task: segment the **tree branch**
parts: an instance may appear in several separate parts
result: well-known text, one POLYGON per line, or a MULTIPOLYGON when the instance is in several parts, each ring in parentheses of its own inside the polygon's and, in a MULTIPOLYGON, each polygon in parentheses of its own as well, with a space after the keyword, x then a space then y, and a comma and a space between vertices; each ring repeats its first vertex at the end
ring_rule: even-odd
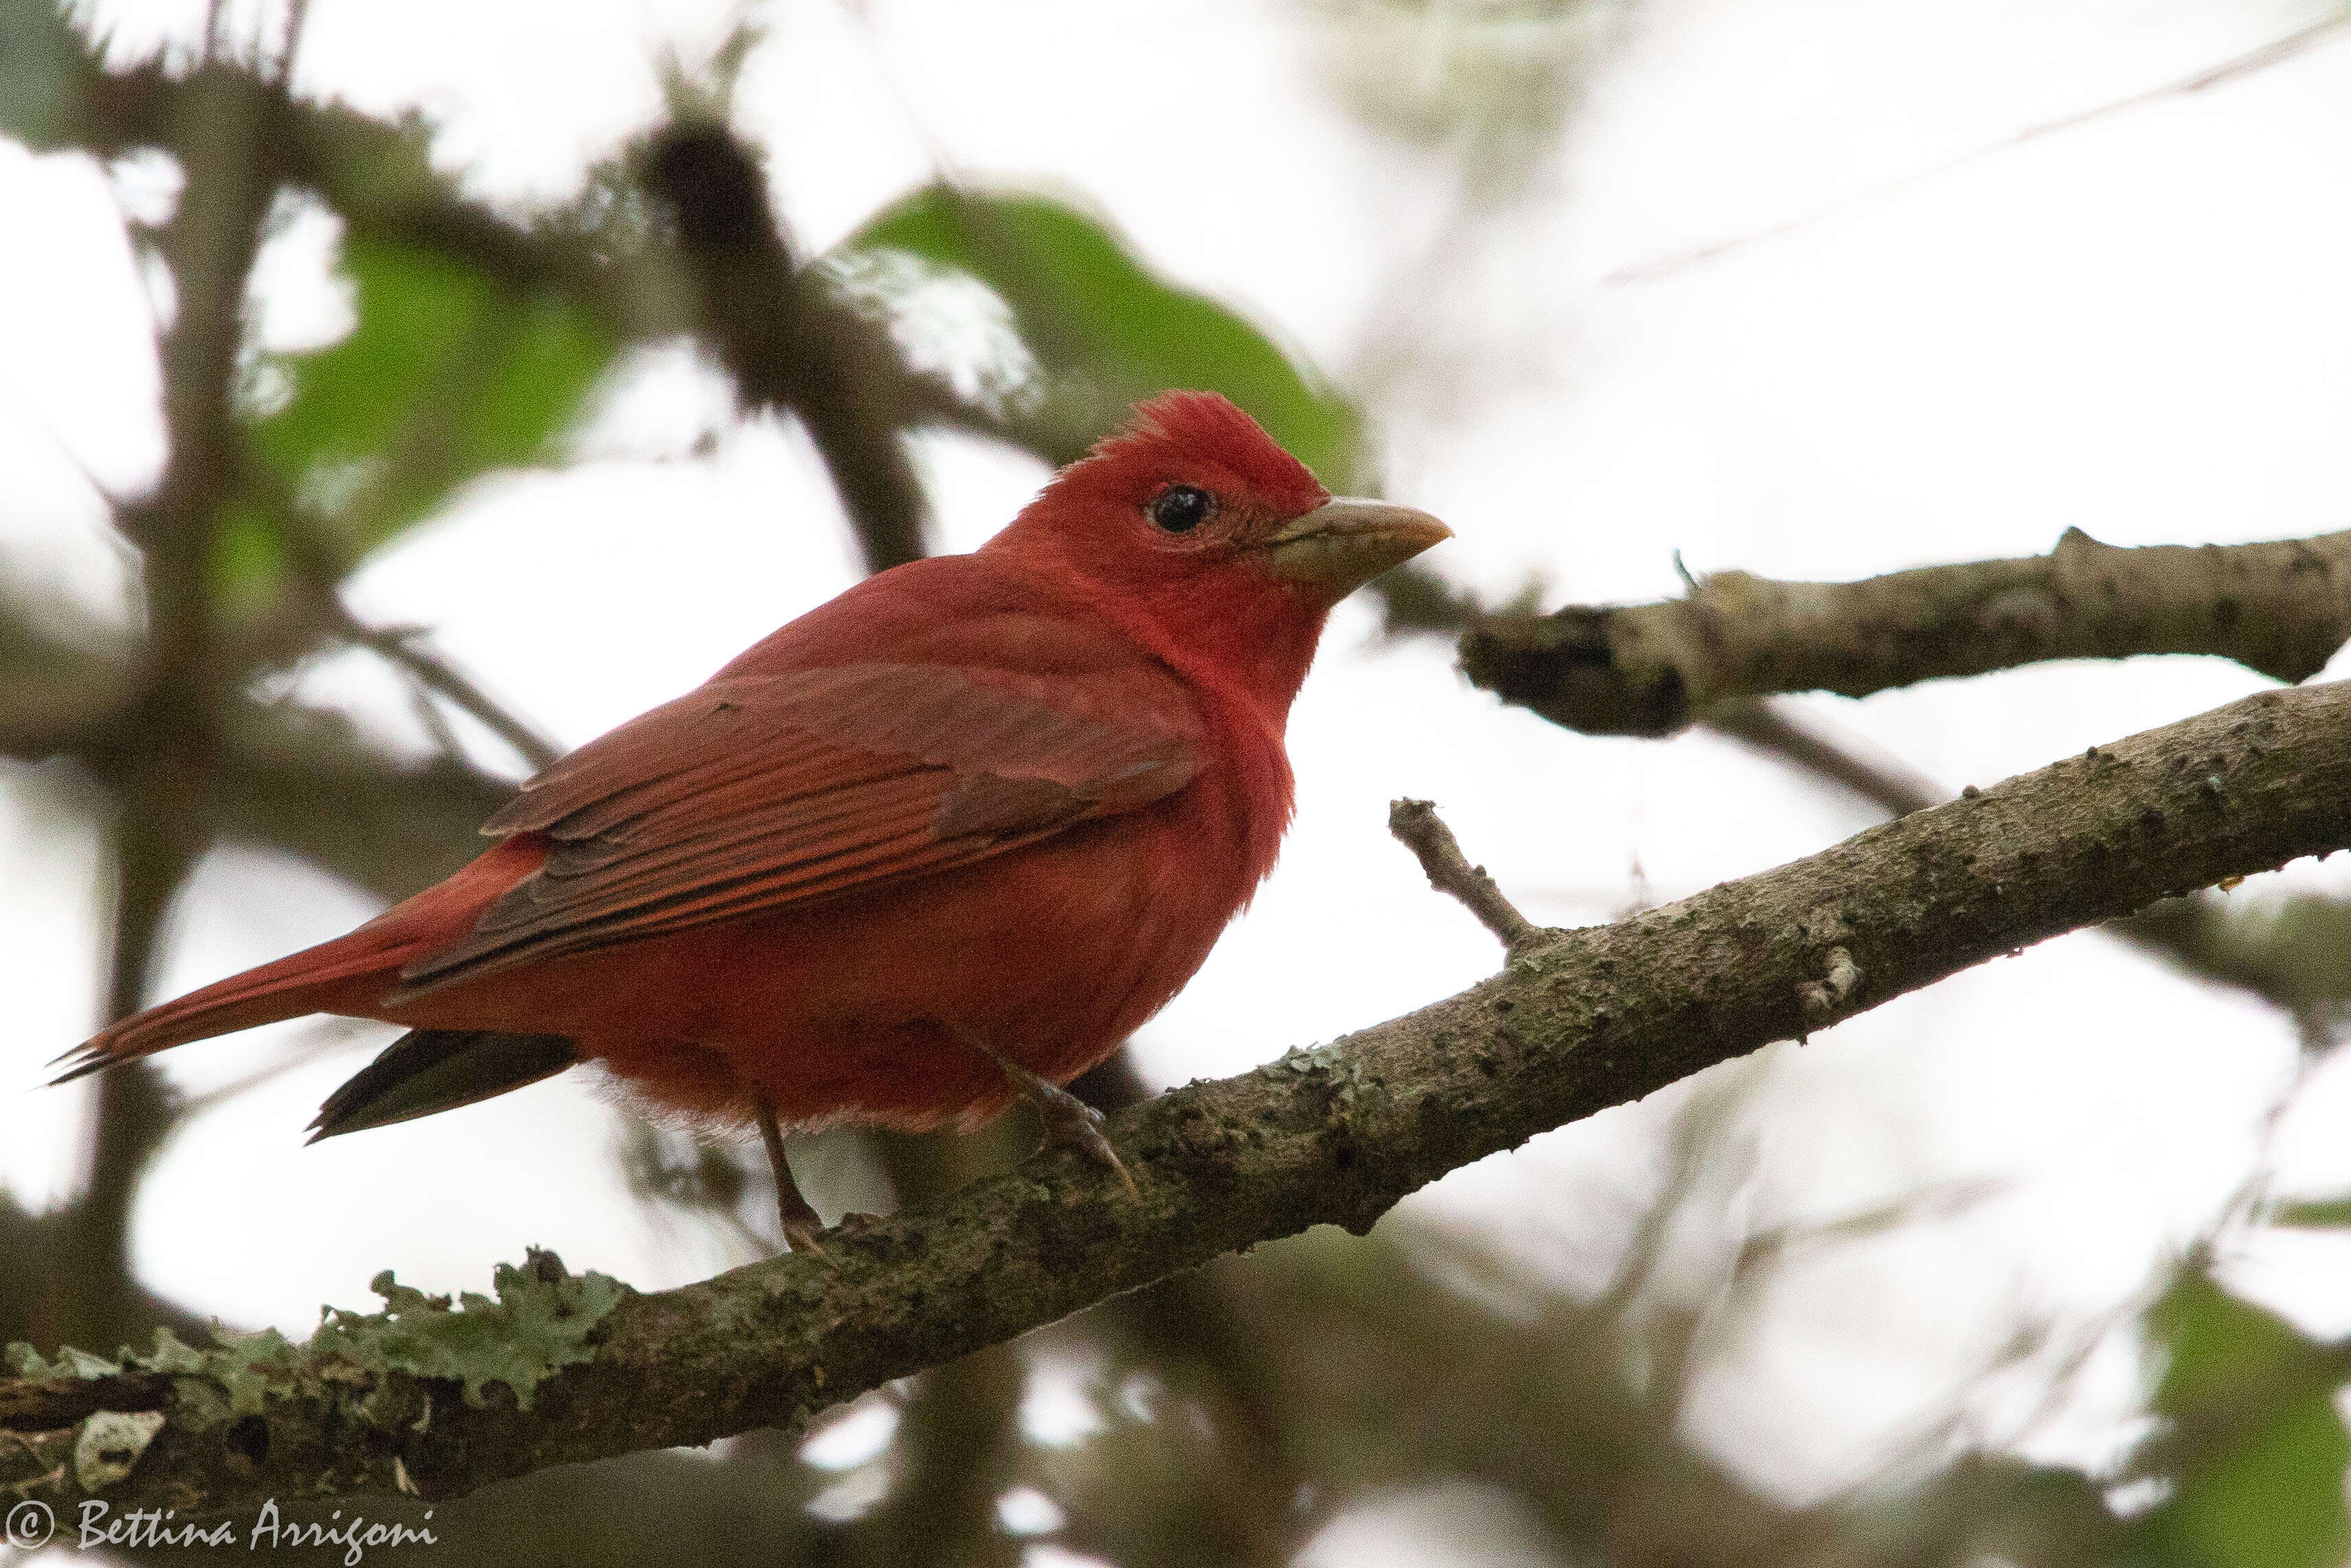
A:
POLYGON ((108 1501, 219 1512, 277 1495, 413 1489, 443 1497, 541 1467, 802 1422, 816 1410, 923 1367, 936 1365, 1216 1256, 1326 1222, 1364 1232, 1399 1198, 1447 1171, 1775 1040, 1800 1036, 1995 956, 2198 886, 2351 845, 2351 684, 2261 694, 1866 831, 1820 854, 1614 925, 1552 935, 1483 983, 1431 1007, 1230 1080, 1190 1085, 1118 1116, 1109 1128, 1142 1187, 1137 1200, 1111 1175, 1060 1150, 941 1203, 834 1231, 823 1257, 791 1255, 659 1295, 623 1294, 590 1320, 580 1360, 510 1396, 491 1385, 476 1406, 449 1382, 320 1350, 287 1354, 248 1415, 204 1372, 0 1382, 0 1426, 36 1437, 0 1451, 0 1485, 70 1503, 82 1483, 32 1467, 96 1410, 160 1412, 167 1420, 108 1501))
POLYGON ((903 399, 904 371, 884 329, 842 307, 797 261, 768 196, 763 174, 752 152, 720 123, 682 120, 656 134, 639 161, 645 187, 669 211, 678 248, 699 297, 701 333, 735 379, 744 402, 789 411, 803 422, 830 473, 872 571, 921 558, 926 508, 920 485, 898 433, 913 413, 903 399))
POLYGON ((125 710, 134 692, 129 651, 117 645, 121 639, 99 629, 53 624, 64 617, 48 606, 37 617, 13 595, 0 591, 0 754, 32 761, 85 747, 125 710))
MULTIPOLYGON (((2233 908, 2220 893, 2210 891, 2161 901, 2105 924, 2105 932, 2181 973, 2204 981, 2238 988, 2291 1014, 2308 1046, 2333 1044, 2351 1008, 2351 904, 2320 894, 2298 895, 2275 907, 2233 908)), ((1836 784, 1898 818, 1949 798, 1938 786, 1892 759, 1869 757, 1771 699, 1749 699, 1718 706, 1706 721, 1710 728, 1836 784)))
POLYGON ((2303 539, 2225 546, 2113 548, 2070 528, 2049 556, 1922 568, 1849 583, 1787 582, 1731 570, 1696 580, 1687 598, 1632 606, 1566 608, 1542 615, 1486 617, 1461 637, 1461 665, 1474 684, 1584 733, 1662 736, 1709 716, 1718 705, 1772 694, 1822 689, 1855 697, 1928 679, 1970 674, 2053 659, 2177 653, 2224 656, 2285 683, 2314 675, 2351 633, 2351 531, 2303 539))
MULTIPOLYGON (((218 775, 219 720, 232 685, 219 655, 213 570, 238 436, 231 384, 245 334, 245 295, 277 179, 266 152, 283 98, 278 88, 207 60, 182 84, 183 119, 171 143, 187 174, 180 204, 160 237, 179 304, 160 345, 169 461, 152 497, 116 508, 116 526, 140 550, 147 634, 135 658, 135 694, 110 738, 82 753, 112 797, 109 840, 114 902, 105 1017, 124 1018, 141 1005, 169 899, 209 842, 218 775)), ((145 1322, 128 1249, 131 1212, 146 1166, 177 1120, 172 1096, 153 1067, 143 1064, 99 1084, 89 1106, 91 1127, 81 1189, 68 1222, 73 1267, 58 1281, 58 1315, 91 1337, 130 1335, 145 1322)))

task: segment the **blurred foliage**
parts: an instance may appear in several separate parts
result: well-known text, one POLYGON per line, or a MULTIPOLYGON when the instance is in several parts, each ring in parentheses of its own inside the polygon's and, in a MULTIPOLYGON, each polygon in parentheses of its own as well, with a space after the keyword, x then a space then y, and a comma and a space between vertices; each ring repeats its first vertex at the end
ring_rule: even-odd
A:
POLYGON ((63 144, 72 132, 85 66, 85 52, 80 39, 57 6, 24 0, 8 0, 0 5, 0 132, 38 150, 63 144))
POLYGON ((2342 1348, 2316 1343, 2274 1314, 2232 1295, 2202 1269, 2189 1269, 2147 1312, 2147 1328, 2164 1362, 2151 1405, 2166 1426, 2144 1455, 2168 1495, 2140 1523, 2133 1547, 2150 1563, 2199 1568, 2335 1568, 2351 1553, 2351 1516, 2346 1516, 2344 1485, 2351 1445, 2335 1402, 2349 1366, 2342 1348))
POLYGON ((2157 904, 2119 924, 2134 937, 2161 943, 2171 959, 2187 971, 2251 990, 2294 1014, 2306 1043, 2315 1049, 2335 1044, 2351 1007, 2351 903, 2318 896, 2241 902, 2210 894, 2157 904))
MULTIPOLYGON (((1121 1564, 1283 1563, 1340 1511, 1397 1491, 1471 1481, 1520 1506, 1560 1563, 2170 1568, 2304 1567, 2345 1559, 2346 1354, 2232 1292, 2199 1253, 2177 1268, 2137 1327, 2150 1348, 2149 1436, 2109 1475, 1979 1450, 1899 1456, 1852 1494, 1793 1506, 1690 1440, 1681 1416, 1716 1314, 1750 1306, 1771 1274, 1935 1217, 1925 1203, 1753 1234, 1720 1225, 1721 1190, 1690 1175, 1724 1140, 1690 1120, 1614 1285, 1579 1296, 1458 1239, 1391 1221, 1366 1241, 1318 1233, 1176 1280, 888 1392, 889 1436, 835 1469, 774 1433, 726 1444, 715 1460, 664 1453, 532 1476, 438 1509, 436 1563, 1014 1562, 1021 1546, 997 1512, 1007 1488, 1035 1487, 1061 1514, 1047 1538, 1121 1564), (1078 1383, 1084 1418, 1048 1439, 1023 1425, 1023 1397, 1046 1376, 1078 1383), (1686 1228, 1713 1237, 1717 1255, 1680 1293, 1656 1280, 1654 1248, 1686 1228)), ((159 730, 153 651, 37 600, 0 565, 0 751, 16 759, 65 758, 89 777, 92 817, 111 822, 126 764, 169 733, 204 771, 202 838, 266 842, 391 899, 459 864, 507 789, 442 723, 439 756, 393 755, 340 715, 262 694, 307 659, 357 645, 391 663, 423 708, 511 723, 406 632, 357 625, 334 593, 347 574, 492 471, 550 461, 615 357, 694 320, 682 266, 626 159, 598 169, 570 208, 521 216, 475 204, 430 160, 432 127, 289 98, 254 49, 197 64, 116 63, 38 0, 0 0, 0 130, 36 149, 159 150, 189 175, 182 211, 208 211, 207 106, 236 101, 260 114, 248 174, 340 220, 355 322, 333 345, 270 357, 248 342, 214 385, 172 390, 229 416, 172 458, 166 485, 207 476, 200 656, 220 661, 221 710, 159 730)), ((868 344, 821 311, 891 315, 894 385, 847 417, 881 421, 867 451, 934 425, 987 432, 1059 463, 1117 424, 1134 399, 1178 384, 1226 392, 1340 490, 1375 483, 1360 411, 1269 331, 1165 276, 1080 201, 936 183, 902 196, 812 268, 768 380, 805 392, 810 345, 868 344), (992 376, 935 374, 973 332, 1001 334, 992 376), (943 277, 966 286, 938 318, 913 307, 943 277)), ((1613 0, 1329 0, 1315 11, 1334 89, 1381 135, 1459 158, 1474 204, 1518 195, 1562 134, 1621 11, 1613 0)), ((0 1197, 0 1338, 111 1343, 90 1322, 194 1333, 189 1314, 144 1288, 76 1205, 37 1216, 0 1197), (90 1319, 59 1279, 92 1280, 90 1319)), ((2305 907, 2255 921, 2187 904, 2165 911, 2212 972, 2314 1017, 2348 995, 2339 911, 2305 907)), ((986 1141, 942 1145, 835 1133, 795 1151, 804 1180, 831 1211, 920 1195, 1018 1155, 1027 1132, 1008 1120, 986 1141)), ((639 1124, 621 1155, 638 1196, 747 1251, 765 1176, 729 1150, 639 1124)), ((1398 627, 1458 627, 1478 606, 1431 579, 1406 579, 1390 602, 1398 627)), ((177 248, 205 242, 166 226, 148 235, 183 287, 203 277, 234 315, 249 279, 207 275, 177 248)), ((756 37, 747 30, 674 100, 710 112, 756 37)), ((2351 1228, 2351 1198, 2275 1206, 2275 1224, 2351 1228)), ((176 1113, 170 1105, 147 1140, 108 1155, 131 1185, 176 1113)), ((421 1521, 424 1505, 388 1500, 371 1513, 421 1521)), ((778 225, 767 252, 795 256, 778 225)))
POLYGON ((434 509, 462 482, 484 471, 536 462, 573 419, 617 347, 601 328, 559 297, 516 294, 468 261, 401 245, 359 238, 344 246, 340 269, 352 283, 357 324, 340 341, 314 353, 282 357, 273 366, 289 382, 282 403, 253 422, 255 446, 319 526, 336 568, 343 571, 434 509))
POLYGON ((1537 169, 1552 154, 1610 43, 1631 10, 1622 0, 1305 0, 1317 24, 1329 84, 1360 123, 1402 143, 1447 156, 1458 163, 1473 205, 1493 205, 1524 194, 1537 169))
POLYGON ((1364 479, 1361 419, 1346 400, 1314 379, 1261 331, 1228 308, 1159 278, 1105 223, 1061 202, 1039 195, 974 192, 938 183, 916 191, 870 220, 841 246, 836 260, 894 250, 976 278, 1008 307, 1011 325, 1038 368, 1034 383, 1013 390, 1001 414, 1007 434, 1056 463, 1072 460, 1095 438, 1121 423, 1131 403, 1173 386, 1217 391, 1235 400, 1336 491, 1357 489, 1364 479))

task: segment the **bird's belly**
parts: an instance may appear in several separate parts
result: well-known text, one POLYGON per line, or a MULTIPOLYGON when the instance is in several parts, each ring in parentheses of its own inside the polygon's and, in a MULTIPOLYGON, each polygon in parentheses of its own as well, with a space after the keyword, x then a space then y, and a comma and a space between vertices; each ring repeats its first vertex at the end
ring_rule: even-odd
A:
POLYGON ((750 1090, 765 1091, 785 1122, 810 1124, 846 1118, 913 1129, 982 1119, 1008 1104, 1013 1090, 980 1046, 1058 1083, 1102 1060, 1191 977, 1255 882, 1240 852, 1218 854, 1186 812, 1144 810, 1081 826, 953 872, 883 885, 815 904, 549 960, 421 998, 409 1022, 564 1031, 639 1094, 668 1111, 731 1119, 747 1114, 750 1090))

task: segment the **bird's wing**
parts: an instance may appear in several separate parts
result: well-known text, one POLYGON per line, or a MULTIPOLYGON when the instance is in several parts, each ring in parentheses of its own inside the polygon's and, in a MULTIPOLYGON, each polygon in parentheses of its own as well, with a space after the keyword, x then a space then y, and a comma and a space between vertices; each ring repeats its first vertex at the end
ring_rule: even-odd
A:
POLYGON ((1198 710, 1174 676, 1151 669, 1083 677, 875 662, 715 681, 578 749, 539 775, 483 828, 486 834, 541 834, 550 842, 544 864, 492 904, 469 936, 425 956, 402 971, 408 996, 526 959, 595 947, 779 907, 910 873, 945 870, 1039 839, 1078 821, 1135 809, 1181 789, 1199 770, 1202 744, 1198 710))

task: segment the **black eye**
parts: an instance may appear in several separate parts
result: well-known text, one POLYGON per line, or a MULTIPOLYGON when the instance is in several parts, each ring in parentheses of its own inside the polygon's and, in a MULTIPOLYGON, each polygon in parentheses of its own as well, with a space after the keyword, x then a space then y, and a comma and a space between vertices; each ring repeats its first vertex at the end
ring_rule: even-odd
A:
POLYGON ((1175 534, 1188 533, 1208 519, 1215 510, 1215 498, 1207 491, 1189 486, 1175 486, 1162 492, 1146 505, 1145 513, 1154 525, 1164 531, 1175 534))

